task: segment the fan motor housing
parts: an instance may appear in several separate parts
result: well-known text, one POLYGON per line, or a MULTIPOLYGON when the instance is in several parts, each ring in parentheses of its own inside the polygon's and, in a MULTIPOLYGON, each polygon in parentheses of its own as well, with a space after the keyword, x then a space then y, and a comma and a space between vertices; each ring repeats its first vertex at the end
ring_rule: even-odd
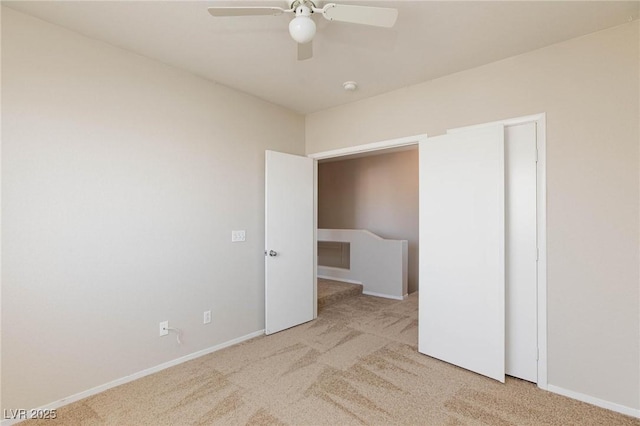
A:
POLYGON ((316 6, 314 2, 310 0, 289 0, 288 2, 289 4, 289 8, 295 10, 300 6, 305 6, 309 7, 312 11, 313 14, 313 8, 317 7, 316 6))

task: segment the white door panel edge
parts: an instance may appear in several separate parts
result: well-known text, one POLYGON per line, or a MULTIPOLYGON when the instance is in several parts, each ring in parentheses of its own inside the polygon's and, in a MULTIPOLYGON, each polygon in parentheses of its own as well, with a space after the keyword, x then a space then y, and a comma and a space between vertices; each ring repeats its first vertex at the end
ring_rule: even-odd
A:
POLYGON ((420 143, 419 151, 420 179, 420 237, 419 348, 420 352, 503 382, 505 369, 504 278, 504 130, 502 124, 474 130, 430 138, 420 143))
POLYGON ((537 382, 537 290, 536 191, 536 122, 529 122, 505 127, 505 173, 506 267, 506 310, 505 314, 506 326, 506 351, 505 356, 506 374, 532 382, 537 382))
POLYGON ((265 159, 265 334, 271 334, 314 319, 314 277, 315 263, 314 234, 315 230, 314 193, 314 160, 310 158, 266 150, 265 159))

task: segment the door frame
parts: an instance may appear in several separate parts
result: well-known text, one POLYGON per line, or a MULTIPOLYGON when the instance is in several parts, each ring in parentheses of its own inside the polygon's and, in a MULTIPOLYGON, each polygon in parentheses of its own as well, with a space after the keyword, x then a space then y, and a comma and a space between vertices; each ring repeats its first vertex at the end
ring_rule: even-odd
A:
POLYGON ((317 240, 318 218, 318 161, 323 159, 336 158, 379 151, 389 150, 395 148, 399 148, 418 144, 427 139, 427 133, 418 135, 381 141, 349 147, 309 154, 307 156, 315 160, 314 163, 314 221, 315 225, 314 230, 314 254, 316 261, 314 264, 314 275, 315 279, 314 286, 314 313, 313 318, 317 319, 317 240))
MULTIPOLYGON (((547 343, 547 248, 546 185, 546 113, 535 114, 450 129, 446 133, 451 133, 501 124, 505 127, 532 122, 536 123, 537 172, 536 181, 536 193, 537 209, 536 207, 538 256, 537 269, 537 334, 538 356, 537 368, 538 372, 537 386, 544 390, 548 390, 547 343)), ((427 140, 427 133, 382 141, 315 153, 307 155, 315 160, 314 165, 314 206, 316 227, 314 231, 314 244, 317 251, 317 194, 318 190, 317 173, 317 160, 346 156, 384 150, 417 144, 427 140)), ((314 306, 314 318, 317 318, 317 302, 314 306)), ((317 283, 314 291, 317 296, 317 283)), ((317 271, 317 260, 314 265, 317 271)))

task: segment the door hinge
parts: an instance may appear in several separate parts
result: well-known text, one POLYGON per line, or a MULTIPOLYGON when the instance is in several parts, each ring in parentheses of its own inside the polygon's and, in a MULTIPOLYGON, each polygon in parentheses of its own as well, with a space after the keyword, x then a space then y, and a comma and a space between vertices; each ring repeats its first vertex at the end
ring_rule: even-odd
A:
POLYGON ((539 155, 538 150, 536 147, 535 154, 535 161, 537 164, 539 157, 539 155))

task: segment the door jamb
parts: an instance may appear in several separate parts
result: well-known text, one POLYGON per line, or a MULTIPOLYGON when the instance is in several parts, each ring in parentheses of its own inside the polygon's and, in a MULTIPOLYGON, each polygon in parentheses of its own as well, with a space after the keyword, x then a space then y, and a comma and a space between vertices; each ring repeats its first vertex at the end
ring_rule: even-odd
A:
POLYGON ((313 246, 313 255, 314 259, 313 266, 313 319, 317 318, 318 311, 317 288, 317 283, 318 245, 317 240, 318 218, 318 161, 314 159, 313 162, 313 246))
POLYGON ((308 154, 308 157, 318 160, 333 158, 387 149, 418 144, 420 142, 427 139, 427 135, 425 134, 418 135, 393 139, 366 144, 332 150, 322 152, 318 153, 308 154))

